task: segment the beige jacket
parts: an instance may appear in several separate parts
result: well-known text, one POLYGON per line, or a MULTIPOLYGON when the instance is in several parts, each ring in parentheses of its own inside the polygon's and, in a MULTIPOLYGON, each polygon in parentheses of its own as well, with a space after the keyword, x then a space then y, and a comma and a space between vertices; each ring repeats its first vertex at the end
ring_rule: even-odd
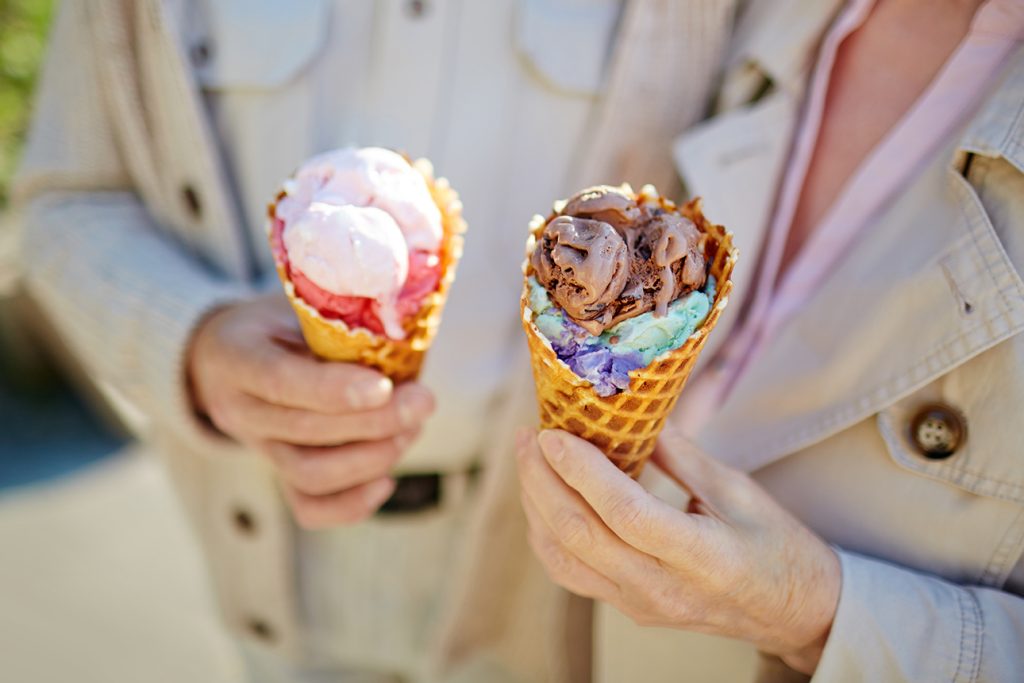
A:
MULTIPOLYGON (((309 640, 296 598, 295 531, 277 493, 273 476, 257 459, 208 434, 189 412, 182 361, 195 324, 216 305, 250 295, 250 263, 243 228, 189 57, 182 9, 186 0, 68 0, 58 17, 37 103, 37 114, 15 192, 25 227, 23 257, 27 285, 79 359, 99 381, 145 413, 150 438, 159 444, 202 544, 225 619, 233 631, 300 659, 309 640)), ((523 524, 517 505, 509 450, 513 426, 533 419, 529 374, 524 363, 521 383, 509 389, 509 410, 491 429, 493 448, 487 453, 462 556, 452 560, 453 594, 441 622, 435 669, 448 680, 494 680, 490 671, 521 681, 586 679, 587 657, 569 658, 565 633, 575 622, 566 607, 568 596, 548 583, 522 546, 523 524)), ((618 178, 669 186, 676 180, 669 142, 705 113, 731 25, 733 0, 690 1, 630 0, 621 17, 604 93, 590 127, 596 143, 581 154, 578 184, 618 178), (634 105, 660 92, 648 107, 634 105)), ((521 0, 532 16, 555 15, 577 0, 521 0)), ((268 82, 298 68, 285 53, 268 82)), ((547 67, 558 72, 559 54, 546 49, 547 67)))
MULTIPOLYGON (((857 242, 811 300, 775 337, 698 438, 707 451, 748 471, 802 520, 840 549, 844 582, 836 621, 814 681, 1018 681, 1024 670, 1024 565, 1024 439, 1019 426, 1024 407, 1024 197, 1024 51, 1019 51, 998 89, 925 172, 880 213, 867 238, 857 242), (911 438, 911 422, 923 405, 938 400, 959 410, 967 424, 967 441, 948 459, 930 460, 918 455, 911 438)), ((817 42, 836 3, 778 1, 758 4, 740 27, 720 99, 721 113, 676 140, 676 157, 688 186, 735 233, 742 253, 757 254, 785 160, 817 42)), ((644 662, 627 661, 645 632, 619 620, 603 632, 598 648, 619 649, 611 669, 619 676, 655 672, 644 681, 670 681, 676 647, 666 636, 660 654, 644 647, 644 662)), ((736 293, 749 291, 755 258, 748 258, 737 274, 736 293)), ((710 341, 719 344, 735 320, 736 303, 710 341)), ((773 666, 763 680, 801 679, 773 666)))

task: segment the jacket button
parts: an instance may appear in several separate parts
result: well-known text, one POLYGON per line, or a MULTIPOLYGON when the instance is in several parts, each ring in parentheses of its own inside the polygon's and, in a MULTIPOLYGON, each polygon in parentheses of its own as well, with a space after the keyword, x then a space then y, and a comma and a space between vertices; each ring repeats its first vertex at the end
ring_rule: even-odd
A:
POLYGON ((231 512, 231 518, 235 529, 243 535, 251 535, 255 534, 257 527, 256 522, 252 514, 246 508, 238 507, 231 512))
POLYGON ((246 623, 246 627, 249 633, 264 642, 271 643, 276 639, 276 634, 272 627, 264 620, 257 618, 249 618, 246 623))
POLYGON ((967 439, 967 427, 966 420, 958 410, 948 405, 940 403, 931 403, 921 407, 915 415, 910 426, 910 436, 912 442, 920 454, 927 458, 939 460, 952 456, 967 439))
POLYGON ((190 48, 189 53, 190 58, 194 66, 198 67, 202 67, 209 63, 212 51, 209 42, 202 41, 195 44, 190 48))
POLYGON ((199 195, 192 185, 186 184, 181 188, 180 195, 184 206, 189 215, 194 219, 200 218, 202 213, 202 206, 199 195))

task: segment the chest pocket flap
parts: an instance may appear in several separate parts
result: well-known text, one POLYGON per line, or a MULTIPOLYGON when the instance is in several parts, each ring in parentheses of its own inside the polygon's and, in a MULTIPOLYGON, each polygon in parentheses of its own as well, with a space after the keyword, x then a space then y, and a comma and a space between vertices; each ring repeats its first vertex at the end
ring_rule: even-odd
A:
POLYGON ((296 77, 322 49, 326 42, 329 24, 330 5, 327 0, 303 0, 299 2, 283 2, 279 0, 202 0, 201 5, 201 41, 207 56, 196 64, 197 77, 205 89, 243 88, 262 89, 280 87, 296 77))
POLYGON ((535 73, 546 81, 548 85, 571 94, 592 95, 601 90, 622 5, 621 0, 520 0, 516 27, 516 39, 519 52, 535 73))

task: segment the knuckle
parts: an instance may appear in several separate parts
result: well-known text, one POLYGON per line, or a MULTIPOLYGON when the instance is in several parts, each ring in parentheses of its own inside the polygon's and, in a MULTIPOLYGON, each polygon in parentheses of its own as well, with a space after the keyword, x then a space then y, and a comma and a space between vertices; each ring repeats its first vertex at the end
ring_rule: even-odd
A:
POLYGON ((622 496, 609 501, 607 507, 610 520, 615 526, 635 532, 641 533, 649 529, 650 523, 649 509, 643 500, 633 496, 622 496))
POLYGON ((293 515, 297 524, 304 529, 309 530, 313 530, 321 528, 325 525, 317 505, 296 496, 291 499, 291 507, 293 515))
POLYGON ((374 512, 354 496, 342 496, 333 501, 310 499, 309 495, 300 493, 292 502, 293 514, 299 526, 307 530, 317 530, 342 525, 354 524, 370 516, 374 512))
POLYGON ((553 579, 568 574, 569 558, 556 544, 542 534, 531 532, 529 536, 529 542, 535 553, 545 567, 548 573, 553 579))
POLYGON ((398 413, 396 407, 392 405, 385 409, 376 410, 367 415, 363 425, 368 437, 376 439, 382 439, 393 436, 401 431, 398 413))
POLYGON ((644 591, 634 594, 627 602, 632 612, 629 616, 638 626, 649 627, 664 625, 667 621, 664 617, 666 606, 659 591, 648 592, 644 591))
POLYGON ((288 413, 285 428, 305 445, 319 445, 323 438, 320 417, 311 412, 297 409, 288 413))
POLYGON ((232 433, 238 431, 239 421, 239 413, 233 402, 224 397, 217 397, 212 400, 207 409, 208 416, 213 424, 219 429, 227 433, 232 433))
POLYGON ((347 495, 341 497, 337 504, 332 512, 334 519, 337 524, 353 524, 365 520, 373 514, 374 510, 363 498, 361 495, 347 495))
POLYGON ((556 514, 553 525, 556 532, 562 542, 568 546, 577 546, 589 544, 591 540, 591 532, 588 524, 582 515, 570 509, 563 509, 556 514))
POLYGON ((562 580, 566 580, 573 577, 577 574, 577 569, 575 561, 562 549, 549 544, 546 555, 548 568, 551 575, 562 580))
POLYGON ((396 458, 393 453, 394 448, 385 442, 362 446, 351 447, 342 454, 338 454, 334 456, 337 460, 334 467, 337 477, 343 477, 347 481, 354 481, 359 482, 370 481, 386 474, 396 458))
POLYGON ((273 403, 281 403, 286 395, 288 388, 292 381, 291 375, 287 370, 286 365, 280 357, 270 362, 267 368, 265 379, 267 396, 267 400, 273 403))
POLYGON ((653 625, 653 621, 643 608, 627 601, 618 604, 620 611, 632 621, 636 626, 643 627, 649 627, 653 625))
POLYGON ((659 620, 648 614, 639 614, 634 617, 634 622, 639 626, 645 628, 650 628, 658 626, 662 624, 659 620))
POLYGON ((286 453, 282 455, 281 462, 282 471, 290 483, 303 492, 313 494, 320 494, 328 492, 323 479, 320 465, 317 458, 294 447, 287 447, 286 453))
POLYGON ((654 590, 648 602, 648 607, 647 612, 650 614, 669 614, 674 616, 673 622, 677 618, 681 620, 688 615, 688 609, 685 600, 682 600, 677 590, 667 586, 663 586, 654 590))

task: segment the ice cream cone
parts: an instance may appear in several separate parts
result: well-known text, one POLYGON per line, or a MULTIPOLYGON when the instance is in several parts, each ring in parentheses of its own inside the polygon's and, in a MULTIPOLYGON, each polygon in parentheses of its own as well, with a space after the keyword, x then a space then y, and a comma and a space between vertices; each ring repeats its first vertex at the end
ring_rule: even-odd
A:
MULTIPOLYGON (((629 389, 612 396, 599 396, 590 382, 579 377, 557 356, 550 343, 532 322, 532 312, 529 307, 529 286, 525 285, 521 301, 522 320, 528 340, 542 427, 565 430, 589 441, 602 450, 620 469, 634 478, 638 476, 655 448, 657 439, 683 388, 709 335, 727 304, 732 287, 731 275, 737 256, 730 233, 721 226, 710 223, 703 215, 699 198, 677 208, 668 200, 658 197, 662 207, 668 211, 677 211, 694 222, 708 237, 706 252, 711 274, 717 279, 717 288, 710 312, 704 321, 683 345, 656 358, 647 366, 631 371, 629 389)), ((528 258, 524 267, 525 278, 533 274, 528 258)))
MULTIPOLYGON (((324 318, 319 312, 299 297, 284 265, 278 259, 277 270, 287 296, 297 316, 306 342, 316 355, 326 360, 357 363, 376 368, 397 383, 416 378, 440 323, 442 313, 462 250, 466 224, 461 215, 462 203, 445 178, 434 178, 432 165, 422 158, 412 164, 424 177, 433 199, 441 213, 443 234, 440 251, 441 275, 437 290, 425 298, 418 313, 403 325, 407 336, 399 341, 364 329, 352 329, 341 320, 324 318)), ((275 219, 276 201, 267 208, 270 221, 275 219)))

